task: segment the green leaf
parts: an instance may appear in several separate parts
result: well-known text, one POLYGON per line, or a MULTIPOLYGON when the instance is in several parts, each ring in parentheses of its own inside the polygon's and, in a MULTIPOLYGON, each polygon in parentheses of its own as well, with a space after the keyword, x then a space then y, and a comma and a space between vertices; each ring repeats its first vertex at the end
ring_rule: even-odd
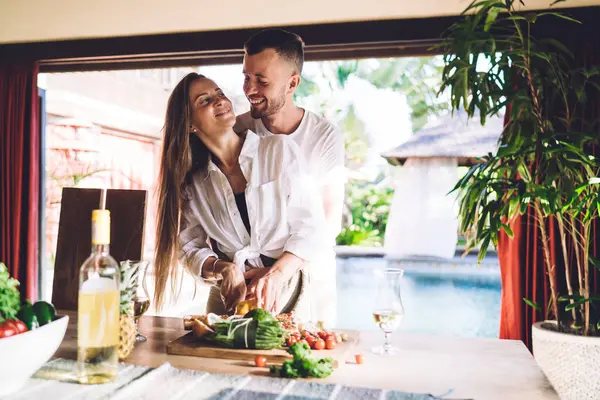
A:
POLYGON ((484 29, 485 32, 488 32, 491 27, 495 22, 500 12, 500 8, 496 7, 492 7, 488 12, 485 22, 484 29))
POLYGON ((533 308, 538 311, 541 311, 542 309, 538 304, 526 298, 523 298, 523 300, 525 303, 533 308))
POLYGON ((580 298, 574 302, 567 305, 564 310, 566 311, 570 311, 573 309, 575 309, 580 307, 584 304, 588 302, 592 302, 599 301, 600 299, 600 298, 596 297, 590 297, 588 298, 580 298))
POLYGON ((512 238, 514 237, 514 234, 512 230, 509 225, 505 224, 502 224, 502 227, 509 237, 512 238))
POLYGON ((542 43, 547 43, 551 45, 567 55, 571 58, 575 58, 572 52, 562 43, 555 39, 551 38, 546 38, 539 41, 542 43))
POLYGON ((0 262, 0 323, 2 323, 6 320, 16 318, 18 312, 20 308, 20 293, 18 289, 19 282, 10 276, 8 269, 4 263, 0 262))
POLYGON ((582 23, 578 20, 572 18, 560 13, 554 12, 543 12, 536 15, 539 17, 549 15, 566 20, 572 22, 580 24, 582 23))
POLYGON ((600 271, 600 260, 590 255, 589 257, 589 261, 594 267, 600 271))

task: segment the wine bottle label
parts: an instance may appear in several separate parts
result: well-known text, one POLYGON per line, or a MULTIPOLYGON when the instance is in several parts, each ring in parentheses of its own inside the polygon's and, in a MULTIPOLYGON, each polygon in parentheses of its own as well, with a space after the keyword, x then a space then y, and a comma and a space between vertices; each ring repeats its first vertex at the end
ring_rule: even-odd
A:
POLYGON ((92 210, 92 245, 110 244, 110 211, 105 209, 103 210, 92 210))

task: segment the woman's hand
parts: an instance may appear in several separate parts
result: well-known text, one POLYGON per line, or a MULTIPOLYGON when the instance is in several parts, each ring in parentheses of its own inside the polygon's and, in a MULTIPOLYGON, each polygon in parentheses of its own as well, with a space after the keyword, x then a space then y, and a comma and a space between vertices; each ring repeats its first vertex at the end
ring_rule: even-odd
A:
POLYGON ((233 310, 241 301, 245 300, 247 290, 244 275, 236 265, 232 263, 223 261, 218 262, 225 264, 219 269, 222 277, 221 288, 221 292, 225 305, 226 310, 229 311, 233 310))
POLYGON ((290 299, 280 297, 287 291, 287 284, 300 269, 304 261, 291 253, 285 253, 272 267, 266 268, 256 268, 244 273, 244 278, 252 280, 247 286, 248 293, 257 298, 257 307, 262 308, 270 312, 276 312, 281 305, 290 299))

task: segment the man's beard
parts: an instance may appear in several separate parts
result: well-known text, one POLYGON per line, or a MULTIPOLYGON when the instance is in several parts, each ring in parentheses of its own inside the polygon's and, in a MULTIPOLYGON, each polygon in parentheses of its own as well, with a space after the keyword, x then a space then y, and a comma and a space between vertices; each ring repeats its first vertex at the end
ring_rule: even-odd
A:
POLYGON ((260 110, 257 108, 251 106, 250 111, 252 118, 257 119, 266 117, 272 115, 276 113, 282 109, 286 102, 285 93, 285 87, 278 97, 274 99, 264 99, 267 104, 267 108, 264 110, 260 110))

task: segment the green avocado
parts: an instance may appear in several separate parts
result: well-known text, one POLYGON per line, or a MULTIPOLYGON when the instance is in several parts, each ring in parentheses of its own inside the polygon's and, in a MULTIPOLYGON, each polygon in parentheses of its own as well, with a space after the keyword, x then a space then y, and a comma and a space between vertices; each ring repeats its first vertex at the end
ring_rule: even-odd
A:
POLYGON ((39 325, 42 326, 50 322, 54 319, 56 315, 56 311, 55 307, 51 304, 47 302, 43 301, 39 301, 34 303, 32 307, 34 311, 38 321, 39 325))
POLYGON ((22 306, 17 315, 17 318, 25 324, 29 330, 35 329, 39 327, 38 319, 33 309, 33 306, 28 302, 22 306))

